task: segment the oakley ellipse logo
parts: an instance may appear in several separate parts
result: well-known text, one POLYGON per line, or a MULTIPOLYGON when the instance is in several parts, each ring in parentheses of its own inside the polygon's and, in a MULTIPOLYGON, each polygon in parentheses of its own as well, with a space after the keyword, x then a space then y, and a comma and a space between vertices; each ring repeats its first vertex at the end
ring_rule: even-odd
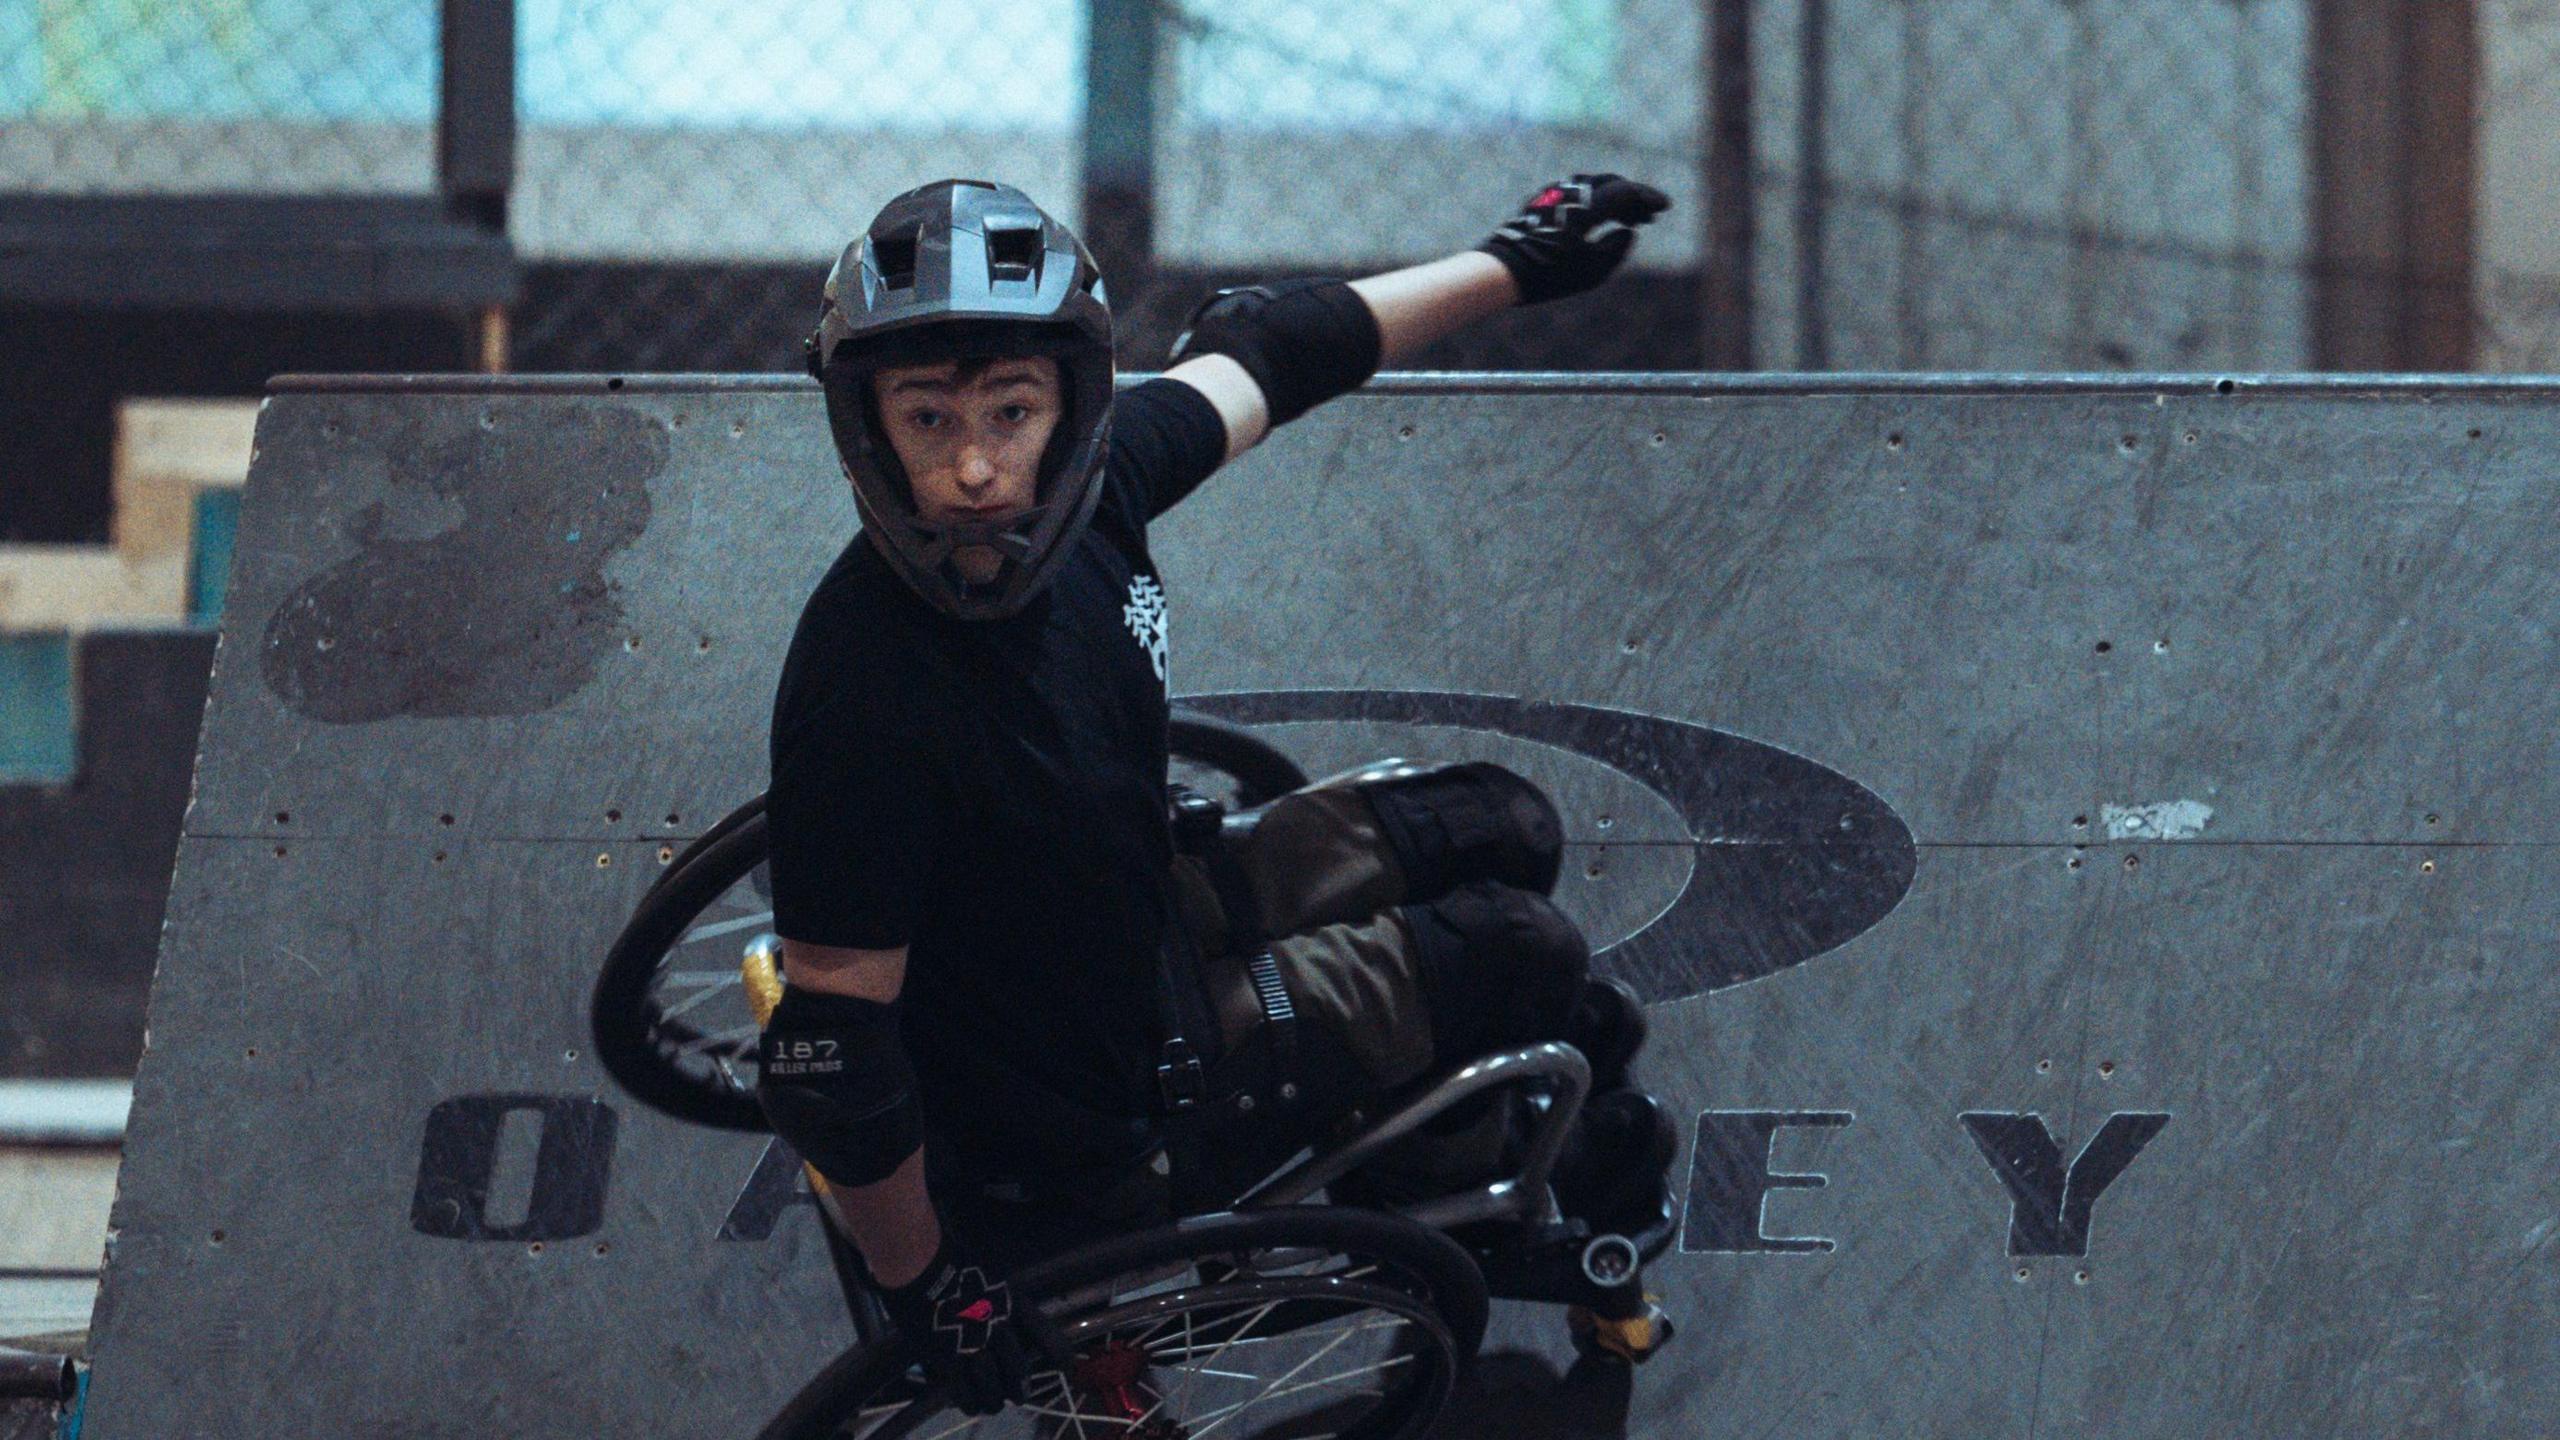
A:
MULTIPOLYGON (((1656 798, 1685 834, 1631 842, 1677 847, 1688 859, 1676 895, 1647 923, 1598 954, 1597 965, 1632 982, 1649 1003, 1685 998, 1778 973, 1841 945, 1883 920, 1911 887, 1917 860, 1911 831, 1880 797, 1839 773, 1776 747, 1687 722, 1601 707, 1461 693, 1311 689, 1184 696, 1179 707, 1231 723, 1451 729, 1505 737, 1584 758, 1656 798)), ((429 1117, 411 1222, 419 1233, 472 1242, 578 1237, 601 1226, 615 1130, 612 1109, 592 1097, 497 1093, 450 1098, 429 1117), (512 1136, 539 1194, 522 1217, 492 1205, 503 1135, 512 1136)), ((2071 1161, 2036 1115, 1982 1112, 1960 1117, 2012 1194, 2011 1254, 2086 1254, 2089 1208, 2167 1116, 2116 1116, 2071 1161)), ((1846 1127, 1854 1117, 1844 1111, 1710 1111, 1700 1119, 1681 1248, 1692 1251, 1820 1253, 1832 1248, 1828 1237, 1769 1236, 1760 1229, 1761 1200, 1773 1189, 1819 1187, 1825 1177, 1778 1171, 1769 1164, 1769 1137, 1784 1126, 1846 1127)), ((797 1157, 779 1141, 766 1146, 717 1233, 722 1241, 762 1241, 807 1195, 797 1157)), ((1595 840, 1576 832, 1568 816, 1568 844, 1595 840)))
POLYGON ((1594 706, 1463 693, 1362 690, 1299 690, 1182 696, 1182 708, 1246 726, 1338 722, 1454 728, 1503 735, 1575 754, 1615 770, 1658 796, 1685 823, 1691 866, 1676 898, 1648 924, 1598 955, 1599 968, 1629 980, 1649 1003, 1683 998, 1762 978, 1837 947, 1883 920, 1907 893, 1916 870, 1916 847, 1908 828, 1881 798, 1844 775, 1777 747, 1688 722, 1594 706))

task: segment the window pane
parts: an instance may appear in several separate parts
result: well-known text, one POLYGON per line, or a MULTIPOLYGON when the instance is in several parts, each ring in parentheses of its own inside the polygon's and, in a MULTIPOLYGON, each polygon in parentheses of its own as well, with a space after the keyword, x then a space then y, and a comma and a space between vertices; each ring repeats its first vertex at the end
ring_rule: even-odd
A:
POLYGON ((0 113, 44 119, 357 120, 423 123, 432 120, 436 79, 437 12, 434 0, 39 0, 0 8, 0 113))
POLYGON ((1081 0, 990 0, 977 4, 775 3, 771 0, 524 0, 519 9, 521 110, 529 123, 645 125, 737 129, 855 128, 919 131, 997 127, 1069 128, 1079 117, 1083 8, 1081 0))

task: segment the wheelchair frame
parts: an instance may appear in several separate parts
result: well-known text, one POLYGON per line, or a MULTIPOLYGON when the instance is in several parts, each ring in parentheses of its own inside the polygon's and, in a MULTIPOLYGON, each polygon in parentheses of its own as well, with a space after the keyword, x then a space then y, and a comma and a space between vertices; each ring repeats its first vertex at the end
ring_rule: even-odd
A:
MULTIPOLYGON (((1546 1042, 1488 1054, 1431 1079, 1341 1139, 1320 1142, 1250 1187, 1224 1210, 1171 1218, 1171 1223, 1068 1248, 1026 1267, 1020 1276, 1040 1326, 1108 1302, 1120 1290, 1175 1279, 1234 1249, 1233 1235, 1256 1227, 1253 1217, 1306 1216, 1281 1228, 1347 1233, 1326 1215, 1373 1214, 1365 1233, 1441 1275, 1444 1282, 1429 1303, 1440 1344, 1455 1346, 1460 1365, 1480 1339, 1487 1297, 1565 1305, 1577 1349, 1641 1362, 1671 1337, 1671 1326, 1642 1288, 1643 1267, 1669 1245, 1675 1214, 1668 1202, 1639 1235, 1592 1234, 1583 1221, 1561 1215, 1552 1190, 1552 1174, 1591 1085, 1588 1060, 1569 1043, 1546 1042), (1327 1207, 1310 1203, 1436 1118, 1477 1097, 1519 1089, 1534 1117, 1516 1168, 1505 1176, 1410 1204, 1327 1207), (1106 1256, 1161 1252, 1151 1272, 1115 1271, 1075 1288, 1050 1293, 1031 1286, 1033 1276, 1082 1274, 1106 1256), (1454 1232, 1469 1232, 1470 1245, 1455 1244, 1454 1232)), ((809 1426, 853 1377, 906 1366, 831 1190, 810 1170, 828 1247, 858 1341, 800 1391, 764 1432, 769 1440, 817 1434, 809 1426)), ((1175 747, 1243 779, 1246 802, 1307 783, 1285 756, 1236 728, 1182 715, 1175 747)), ((601 1058, 642 1052, 619 1026, 646 1013, 646 975, 634 973, 637 915, 610 955, 591 1016, 601 1058)), ((643 898, 642 915, 666 908, 695 861, 761 846, 760 796, 688 846, 643 898)), ((773 955, 756 946, 749 954, 743 983, 760 1023, 781 990, 773 955)), ((1268 1249, 1262 1270, 1306 1256, 1321 1264, 1323 1251, 1268 1249)), ((1219 1283, 1202 1268, 1203 1283, 1183 1292, 1190 1301, 1216 1303, 1219 1283)), ((634 1089, 641 1099, 665 1109, 663 1086, 634 1089)), ((1404 1415, 1396 1434, 1427 1428, 1429 1416, 1404 1415)), ((683 1117, 743 1128, 738 1115, 683 1117)))
MULTIPOLYGON (((1432 1120, 1476 1096, 1514 1087, 1553 1087, 1530 1098, 1538 1113, 1518 1169, 1509 1175, 1426 1201, 1377 1209, 1439 1233, 1489 1222, 1517 1227, 1521 1244, 1475 1255, 1494 1298, 1581 1306, 1601 1321, 1660 1320, 1641 1291, 1641 1268, 1669 1246, 1675 1222, 1668 1206, 1652 1225, 1635 1235, 1595 1234, 1557 1209, 1550 1181, 1562 1147, 1589 1091, 1590 1071, 1586 1058, 1571 1044, 1551 1041, 1494 1053, 1454 1069, 1342 1141, 1304 1153, 1252 1187, 1227 1208, 1239 1214, 1303 1205, 1432 1120)), ((838 1269, 864 1341, 878 1339, 876 1304, 859 1264, 851 1262, 849 1234, 827 1186, 811 1172, 839 1261, 838 1269)), ((1085 1297, 1042 1297, 1061 1305, 1085 1297)))

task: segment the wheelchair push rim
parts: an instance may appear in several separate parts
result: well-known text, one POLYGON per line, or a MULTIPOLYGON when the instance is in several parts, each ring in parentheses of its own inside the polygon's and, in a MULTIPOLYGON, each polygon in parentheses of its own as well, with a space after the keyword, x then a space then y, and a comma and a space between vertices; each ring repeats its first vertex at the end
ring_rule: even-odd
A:
POLYGON ((910 1366, 895 1341, 850 1350, 809 1385, 761 1436, 781 1440, 1065 1436, 1144 1440, 1330 1436, 1342 1440, 1407 1440, 1429 1427, 1482 1338, 1485 1320, 1483 1285, 1463 1251, 1443 1235, 1397 1217, 1324 1207, 1210 1216, 1099 1243, 1028 1268, 1016 1279, 1023 1293, 1044 1296, 1042 1310, 1071 1350, 1065 1364, 1034 1369, 1022 1404, 990 1417, 962 1416, 910 1366))

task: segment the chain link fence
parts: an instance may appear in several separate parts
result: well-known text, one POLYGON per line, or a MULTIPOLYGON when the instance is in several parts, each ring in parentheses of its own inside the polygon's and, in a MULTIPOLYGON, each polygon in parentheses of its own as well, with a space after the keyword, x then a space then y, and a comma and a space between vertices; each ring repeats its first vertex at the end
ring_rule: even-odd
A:
MULTIPOLYGON (((1754 359, 1764 368, 2283 370, 2313 362, 2314 0, 1754 0, 1747 79, 1754 359)), ((514 318, 515 364, 528 369, 788 369, 826 264, 872 210, 901 188, 942 174, 1005 178, 1080 225, 1088 0, 952 0, 936 7, 813 0, 516 0, 518 163, 507 223, 527 275, 514 318)), ((1114 289, 1142 368, 1198 295, 1245 277, 1382 269, 1472 243, 1541 181, 1574 170, 1615 169, 1659 183, 1678 205, 1647 237, 1632 275, 1598 295, 1487 327, 1425 363, 1574 368, 1694 368, 1708 353, 1710 0, 1155 0, 1153 267, 1114 289)), ((24 0, 0 7, 0 192, 418 194, 433 189, 438 0, 24 0)), ((2552 368, 2560 342, 2560 0, 2479 0, 2481 173, 2474 331, 2482 368, 2552 368)))
POLYGON ((13 0, 0 6, 0 192, 65 195, 257 193, 287 195, 424 194, 433 188, 438 0, 13 0))
MULTIPOLYGON (((966 15, 669 1, 608 5, 527 4, 521 26, 524 132, 514 236, 536 266, 517 325, 521 360, 548 367, 690 365, 786 368, 795 362, 824 266, 880 203, 921 179, 952 174, 1006 178, 1079 226, 1086 15, 1082 0, 1043 0, 966 15), (699 298, 720 318, 682 313, 699 298)), ((1577 168, 1661 175, 1683 207, 1642 249, 1647 281, 1567 313, 1583 353, 1553 327, 1495 326, 1434 358, 1434 363, 1693 369, 1700 354, 1694 274, 1700 250, 1694 152, 1700 103, 1699 14, 1691 0, 1520 0, 1475 11, 1427 0, 1283 2, 1160 3, 1153 266, 1113 283, 1132 367, 1152 366, 1191 305, 1218 284, 1290 273, 1361 273, 1472 244, 1544 180, 1577 168)))
POLYGON ((2300 0, 1929 0, 1781 0, 1761 6, 1755 51, 1765 82, 1759 120, 1766 364, 1855 369, 2196 370, 2297 368, 2307 363, 2309 146, 2306 131, 2309 14, 2300 0))
POLYGON ((1642 177, 1670 194, 1675 206, 1647 231, 1626 274, 1600 292, 1493 322, 1417 358, 1419 368, 1698 369, 1705 359, 1703 285, 1707 208, 1702 182, 1707 82, 1704 7, 1696 0, 1514 0, 1472 7, 1427 0, 1166 0, 1158 5, 1165 79, 1157 148, 1157 253, 1177 277, 1137 330, 1156 344, 1209 288, 1275 273, 1360 274, 1472 246, 1544 183, 1574 172, 1614 171, 1642 177))

